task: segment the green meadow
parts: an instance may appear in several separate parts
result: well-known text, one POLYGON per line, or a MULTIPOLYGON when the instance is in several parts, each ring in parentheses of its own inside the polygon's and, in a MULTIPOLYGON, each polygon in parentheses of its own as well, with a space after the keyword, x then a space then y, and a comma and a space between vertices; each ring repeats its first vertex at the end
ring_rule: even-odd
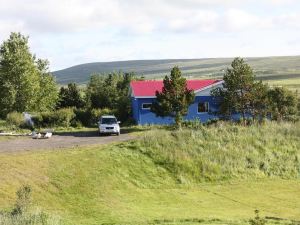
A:
POLYGON ((254 209, 260 210, 260 215, 267 218, 267 224, 300 224, 300 124, 284 123, 279 124, 270 122, 264 125, 245 127, 220 123, 208 127, 202 126, 192 129, 184 129, 180 131, 152 127, 151 130, 141 132, 136 140, 115 144, 67 149, 54 151, 33 151, 14 154, 0 154, 0 206, 2 210, 10 211, 15 201, 15 192, 22 185, 30 185, 33 190, 33 210, 37 207, 61 219, 62 224, 181 224, 249 224, 249 219, 254 217, 254 209))

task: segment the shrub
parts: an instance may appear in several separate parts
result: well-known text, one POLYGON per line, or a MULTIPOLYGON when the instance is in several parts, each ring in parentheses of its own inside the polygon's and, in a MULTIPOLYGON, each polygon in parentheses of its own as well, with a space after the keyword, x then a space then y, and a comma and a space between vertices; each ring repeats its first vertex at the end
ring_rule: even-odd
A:
POLYGON ((56 111, 50 112, 43 112, 38 114, 33 117, 33 119, 35 126, 39 128, 44 127, 68 127, 70 126, 72 121, 75 117, 76 116, 74 112, 73 108, 64 108, 56 111))
POLYGON ((102 115, 114 115, 116 111, 107 108, 101 109, 84 109, 68 108, 64 108, 53 112, 45 112, 39 113, 33 116, 33 120, 36 128, 47 127, 67 127, 71 126, 74 127, 91 126, 95 126, 99 120, 102 115))
POLYGON ((54 112, 54 118, 52 118, 56 121, 53 121, 56 126, 69 127, 71 123, 71 121, 75 118, 75 114, 73 109, 71 108, 62 108, 64 109, 60 109, 54 112))
POLYGON ((77 120, 72 120, 71 122, 71 126, 75 128, 82 128, 83 126, 81 122, 77 120))
POLYGON ((75 116, 75 121, 77 121, 81 123, 82 125, 86 126, 90 126, 91 122, 90 120, 91 116, 90 110, 84 109, 79 109, 75 108, 74 110, 75 116))
POLYGON ((6 119, 7 125, 11 127, 12 128, 16 129, 17 128, 25 127, 25 121, 24 117, 22 113, 14 112, 12 112, 8 114, 6 119))
POLYGON ((95 126, 99 120, 99 118, 103 115, 114 115, 115 113, 115 111, 110 109, 105 108, 103 109, 88 109, 84 110, 80 109, 76 109, 74 110, 76 117, 75 115, 75 120, 86 126, 95 126))
POLYGON ((90 125, 96 125, 99 120, 100 117, 104 115, 114 115, 115 113, 115 111, 107 108, 103 108, 105 109, 92 109, 90 115, 91 116, 90 121, 91 121, 90 125))
POLYGON ((34 115, 32 118, 34 125, 35 128, 39 128, 43 127, 43 117, 41 113, 34 115))
POLYGON ((31 187, 29 186, 23 186, 17 191, 16 196, 17 194, 17 199, 15 204, 15 208, 13 210, 11 214, 13 215, 17 215, 25 213, 28 209, 30 205, 31 201, 31 187))
POLYGON ((90 112, 90 125, 94 125, 98 123, 96 122, 98 122, 100 117, 101 117, 102 114, 103 116, 102 111, 101 109, 92 109, 90 112))
POLYGON ((259 210, 255 210, 255 217, 254 219, 250 219, 249 222, 251 225, 264 225, 266 224, 266 220, 260 217, 259 214, 259 210))

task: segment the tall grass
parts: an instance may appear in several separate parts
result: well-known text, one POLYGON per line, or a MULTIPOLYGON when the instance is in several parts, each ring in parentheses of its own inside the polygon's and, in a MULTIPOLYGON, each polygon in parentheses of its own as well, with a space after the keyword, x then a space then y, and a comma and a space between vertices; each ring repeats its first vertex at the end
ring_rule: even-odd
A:
POLYGON ((232 178, 260 178, 267 177, 296 178, 300 178, 300 124, 267 122, 265 125, 255 125, 247 127, 223 123, 218 123, 215 125, 207 127, 201 126, 197 129, 186 129, 179 131, 153 130, 145 134, 134 148, 153 159, 155 163, 160 165, 171 171, 179 182, 184 183, 199 181, 207 181, 224 180, 232 178))
POLYGON ((51 216, 39 210, 36 210, 36 211, 32 213, 28 213, 13 215, 9 213, 6 213, 0 214, 0 225, 60 225, 61 223, 60 219, 57 217, 51 216))

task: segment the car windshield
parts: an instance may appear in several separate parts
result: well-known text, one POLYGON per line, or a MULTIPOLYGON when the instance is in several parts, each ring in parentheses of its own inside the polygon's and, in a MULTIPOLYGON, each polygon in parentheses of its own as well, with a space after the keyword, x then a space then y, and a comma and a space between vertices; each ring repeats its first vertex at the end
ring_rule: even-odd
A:
POLYGON ((117 122, 116 118, 102 118, 101 123, 102 124, 116 124, 117 122))

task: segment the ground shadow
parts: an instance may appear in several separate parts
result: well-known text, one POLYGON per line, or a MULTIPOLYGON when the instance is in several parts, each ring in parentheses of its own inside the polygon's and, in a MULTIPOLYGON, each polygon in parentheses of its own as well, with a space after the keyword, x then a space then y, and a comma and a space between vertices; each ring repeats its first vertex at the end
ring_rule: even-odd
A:
POLYGON ((95 131, 75 131, 59 132, 54 132, 54 135, 59 136, 64 136, 81 137, 95 137, 99 136, 99 134, 97 130, 95 128, 95 131))

